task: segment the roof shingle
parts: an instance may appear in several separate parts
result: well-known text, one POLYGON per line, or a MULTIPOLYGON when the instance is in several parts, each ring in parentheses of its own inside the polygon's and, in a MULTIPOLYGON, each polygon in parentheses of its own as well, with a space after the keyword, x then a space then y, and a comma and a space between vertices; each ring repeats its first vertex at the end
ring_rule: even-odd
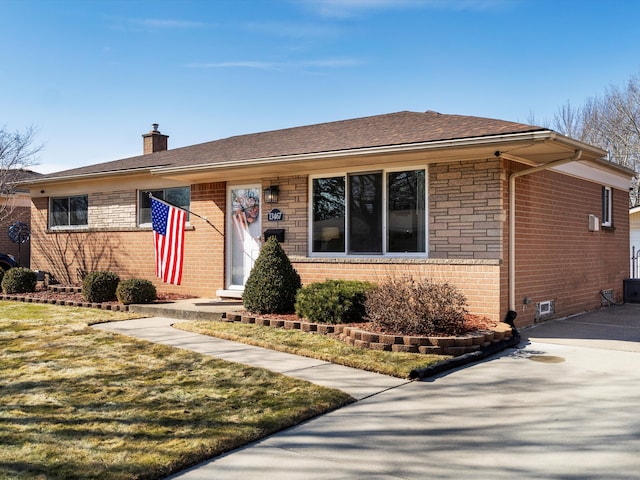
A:
POLYGON ((433 111, 421 112, 401 112, 271 131, 235 136, 205 143, 76 168, 46 175, 45 179, 122 171, 158 167, 184 167, 221 162, 269 158, 300 154, 313 154, 357 149, 489 136, 545 130, 540 127, 518 123, 479 117, 442 114, 433 111))

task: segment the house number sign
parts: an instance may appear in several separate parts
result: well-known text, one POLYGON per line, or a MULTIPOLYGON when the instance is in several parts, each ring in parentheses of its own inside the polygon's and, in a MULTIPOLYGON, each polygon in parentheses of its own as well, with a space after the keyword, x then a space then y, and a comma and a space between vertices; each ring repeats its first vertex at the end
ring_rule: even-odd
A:
POLYGON ((268 212, 267 217, 268 221, 282 221, 284 216, 284 213, 279 210, 280 209, 275 208, 268 212))

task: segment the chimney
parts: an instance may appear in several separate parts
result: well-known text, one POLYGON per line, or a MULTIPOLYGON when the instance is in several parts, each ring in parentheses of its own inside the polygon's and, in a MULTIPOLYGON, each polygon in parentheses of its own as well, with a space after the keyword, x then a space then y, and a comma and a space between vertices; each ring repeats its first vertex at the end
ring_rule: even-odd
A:
POLYGON ((168 135, 161 134, 161 133, 158 129, 159 125, 156 123, 154 123, 150 132, 142 135, 143 139, 143 154, 148 154, 156 152, 163 151, 168 149, 168 135))

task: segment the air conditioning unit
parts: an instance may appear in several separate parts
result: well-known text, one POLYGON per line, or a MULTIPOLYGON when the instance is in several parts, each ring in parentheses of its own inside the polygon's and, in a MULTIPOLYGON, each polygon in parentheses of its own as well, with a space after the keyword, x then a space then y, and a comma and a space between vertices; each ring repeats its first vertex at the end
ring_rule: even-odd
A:
POLYGON ((640 279, 628 279, 623 281, 623 297, 625 303, 640 303, 640 279))
POLYGON ((600 229, 600 221, 598 217, 590 213, 589 218, 589 231, 593 232, 601 230, 600 229))

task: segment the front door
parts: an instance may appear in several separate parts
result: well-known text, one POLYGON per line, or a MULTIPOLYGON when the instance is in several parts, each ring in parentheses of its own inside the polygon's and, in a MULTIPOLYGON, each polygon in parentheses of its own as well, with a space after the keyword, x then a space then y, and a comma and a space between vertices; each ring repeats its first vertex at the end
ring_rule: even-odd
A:
POLYGON ((260 204, 261 192, 261 185, 240 185, 238 186, 229 186, 227 194, 228 215, 227 228, 227 289, 232 290, 243 290, 254 263, 259 253, 261 244, 261 208, 260 204))

